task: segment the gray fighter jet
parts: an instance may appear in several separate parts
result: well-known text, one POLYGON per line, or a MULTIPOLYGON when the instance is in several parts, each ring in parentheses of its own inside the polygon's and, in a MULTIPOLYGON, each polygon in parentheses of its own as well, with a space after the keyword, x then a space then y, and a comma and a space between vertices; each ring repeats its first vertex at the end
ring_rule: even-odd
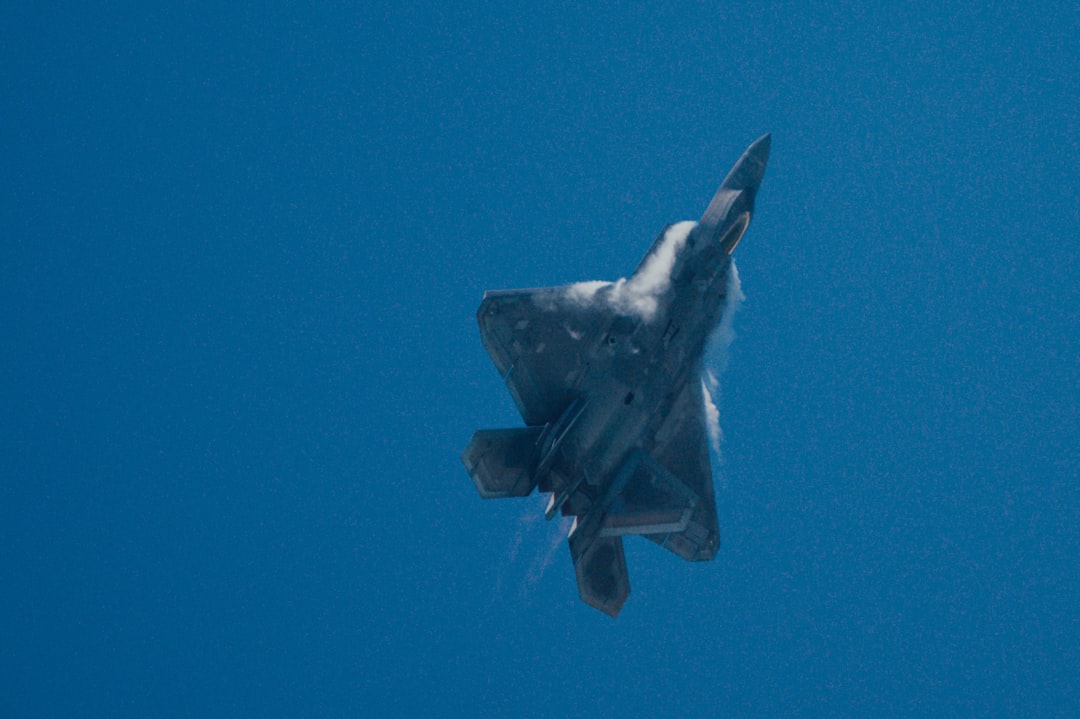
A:
POLYGON ((615 282, 589 282, 559 287, 486 292, 477 313, 482 341, 519 408, 526 427, 477 431, 461 457, 482 498, 526 497, 536 488, 551 495, 546 512, 548 520, 558 512, 574 518, 568 541, 582 601, 616 617, 630 592, 621 536, 640 534, 688 561, 712 560, 720 543, 709 456, 702 358, 708 339, 728 305, 731 254, 747 229, 769 154, 770 135, 766 134, 747 149, 727 176, 699 221, 665 227, 631 277, 615 282))

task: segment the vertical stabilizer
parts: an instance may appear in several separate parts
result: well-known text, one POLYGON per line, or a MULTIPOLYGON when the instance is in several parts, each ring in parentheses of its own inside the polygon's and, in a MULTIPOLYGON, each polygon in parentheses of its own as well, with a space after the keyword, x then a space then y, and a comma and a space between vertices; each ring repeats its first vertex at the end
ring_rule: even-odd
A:
POLYGON ((571 553, 574 563, 580 598, 589 605, 613 617, 617 616, 630 592, 628 574, 621 536, 597 537, 590 539, 572 536, 570 540, 571 553))

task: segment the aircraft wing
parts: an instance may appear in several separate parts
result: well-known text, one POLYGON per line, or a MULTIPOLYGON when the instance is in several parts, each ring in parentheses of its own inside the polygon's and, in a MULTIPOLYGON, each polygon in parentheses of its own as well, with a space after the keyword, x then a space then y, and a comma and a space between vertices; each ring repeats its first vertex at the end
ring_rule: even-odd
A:
POLYGON ((653 459, 687 487, 696 497, 690 520, 681 532, 646 534, 646 537, 687 560, 696 561, 713 559, 719 546, 719 534, 706 428, 703 391, 699 372, 692 372, 656 436, 650 453, 653 459))
POLYGON ((575 285, 560 287, 487 292, 478 311, 478 321, 484 346, 504 379, 526 424, 534 427, 556 420, 571 398, 571 394, 587 371, 590 344, 611 318, 605 310, 587 304, 575 285))

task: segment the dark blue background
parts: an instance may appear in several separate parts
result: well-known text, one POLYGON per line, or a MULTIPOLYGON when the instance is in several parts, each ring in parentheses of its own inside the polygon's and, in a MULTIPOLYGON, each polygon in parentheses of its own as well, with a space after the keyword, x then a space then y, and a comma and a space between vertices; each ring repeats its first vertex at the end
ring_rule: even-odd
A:
POLYGON ((664 3, 652 8, 405 3, 241 6, 34 3, 5 9, 0 27, 0 711, 3 716, 378 716, 425 712, 439 716, 1068 715, 1080 710, 1080 271, 1076 260, 1080 225, 1080 10, 1067 2, 994 8, 888 4, 829 12, 813 5, 664 3), (716 485, 724 543, 715 562, 691 566, 641 540, 627 542, 633 594, 616 622, 579 603, 561 527, 541 520, 543 499, 481 503, 457 457, 474 428, 521 422, 480 344, 473 314, 484 290, 616 278, 629 272, 665 222, 696 218, 746 144, 771 130, 773 156, 738 260, 746 296, 720 400, 725 462, 716 485))

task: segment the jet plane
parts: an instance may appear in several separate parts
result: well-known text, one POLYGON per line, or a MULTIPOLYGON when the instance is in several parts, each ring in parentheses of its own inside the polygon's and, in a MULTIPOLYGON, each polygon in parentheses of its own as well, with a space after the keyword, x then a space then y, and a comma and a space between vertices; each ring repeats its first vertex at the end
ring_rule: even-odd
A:
POLYGON ((614 617, 619 613, 630 591, 622 537, 640 534, 688 561, 713 559, 720 541, 710 464, 706 420, 707 392, 702 380, 704 348, 729 303, 731 256, 749 224, 770 151, 770 134, 752 143, 725 178, 699 221, 666 226, 630 277, 616 282, 584 282, 566 286, 485 292, 477 314, 482 341, 520 411, 525 427, 477 430, 461 458, 482 498, 524 497, 536 490, 551 494, 545 514, 549 520, 558 513, 575 518, 567 538, 582 601, 614 617))

